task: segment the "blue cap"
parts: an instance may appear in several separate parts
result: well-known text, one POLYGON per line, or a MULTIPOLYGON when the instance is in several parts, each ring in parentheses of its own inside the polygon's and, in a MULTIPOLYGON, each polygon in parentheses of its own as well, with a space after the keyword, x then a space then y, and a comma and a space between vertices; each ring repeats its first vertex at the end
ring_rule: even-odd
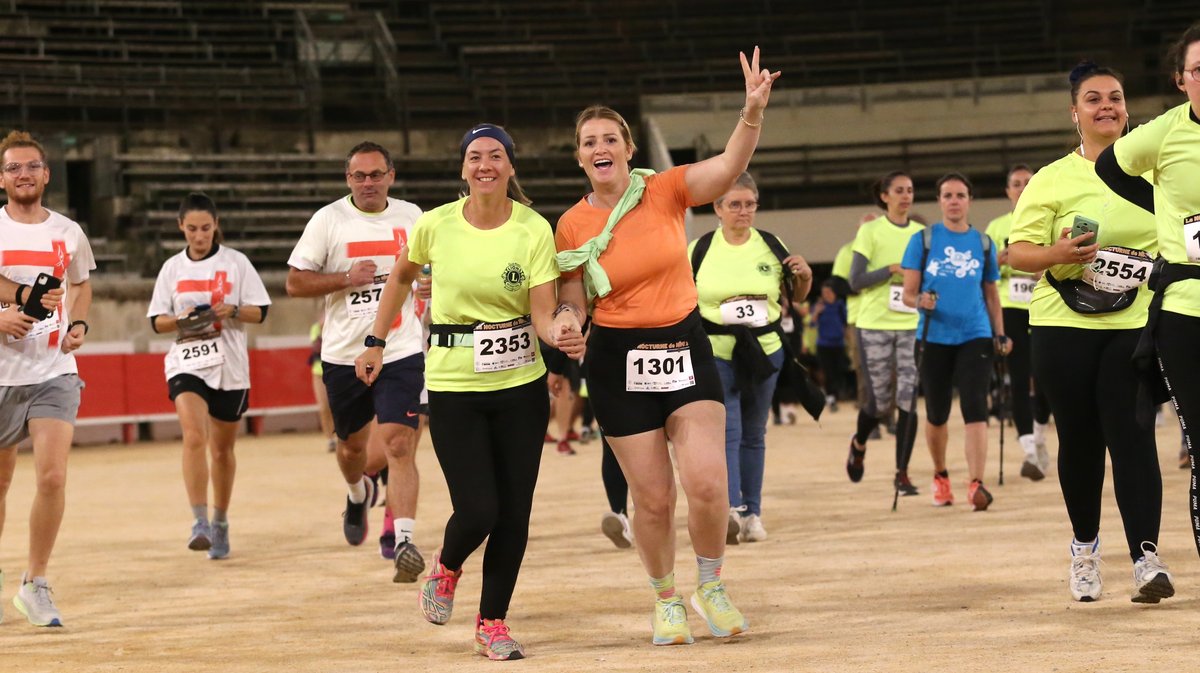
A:
POLYGON ((463 137, 460 146, 460 160, 465 160, 467 148, 471 142, 480 137, 487 137, 492 138, 500 142, 504 148, 511 163, 515 164, 514 145, 512 138, 505 130, 493 124, 485 123, 473 126, 463 137))

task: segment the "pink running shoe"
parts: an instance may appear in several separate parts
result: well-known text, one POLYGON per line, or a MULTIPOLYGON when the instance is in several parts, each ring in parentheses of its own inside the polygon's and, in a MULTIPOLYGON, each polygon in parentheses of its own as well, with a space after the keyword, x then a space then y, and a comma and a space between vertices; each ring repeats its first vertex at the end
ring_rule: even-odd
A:
POLYGON ((430 573, 423 580, 419 594, 419 602, 420 608, 426 620, 435 625, 445 625, 451 617, 457 583, 462 575, 462 570, 450 571, 440 561, 440 549, 433 559, 430 573))
POLYGON ((502 619, 490 620, 484 620, 478 614, 475 641, 475 651, 480 654, 494 661, 517 660, 524 658, 524 651, 522 646, 510 636, 508 627, 502 619))

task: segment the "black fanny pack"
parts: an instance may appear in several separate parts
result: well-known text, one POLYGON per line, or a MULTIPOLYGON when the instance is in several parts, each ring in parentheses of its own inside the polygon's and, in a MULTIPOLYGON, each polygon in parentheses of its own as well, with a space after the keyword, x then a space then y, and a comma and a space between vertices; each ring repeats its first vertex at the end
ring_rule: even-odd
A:
POLYGON ((1056 290, 1066 305, 1072 310, 1081 314, 1093 315, 1117 312, 1128 308, 1137 299, 1138 288, 1116 293, 1099 290, 1081 279, 1057 280, 1048 269, 1045 276, 1050 285, 1056 290))

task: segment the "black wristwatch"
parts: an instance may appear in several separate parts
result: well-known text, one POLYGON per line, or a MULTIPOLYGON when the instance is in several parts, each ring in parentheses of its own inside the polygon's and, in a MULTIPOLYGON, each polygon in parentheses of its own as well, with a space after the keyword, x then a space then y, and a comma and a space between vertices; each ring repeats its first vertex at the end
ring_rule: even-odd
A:
POLYGON ((364 341, 365 347, 370 348, 374 347, 385 348, 386 346, 386 340, 378 338, 372 335, 367 335, 364 341))

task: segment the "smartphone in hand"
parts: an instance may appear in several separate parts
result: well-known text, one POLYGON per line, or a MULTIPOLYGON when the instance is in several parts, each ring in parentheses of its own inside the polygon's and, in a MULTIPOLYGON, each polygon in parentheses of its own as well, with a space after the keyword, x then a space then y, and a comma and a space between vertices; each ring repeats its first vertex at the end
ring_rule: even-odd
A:
POLYGON ((44 307, 41 301, 46 292, 61 287, 61 279, 49 274, 41 273, 34 282, 22 308, 22 312, 40 321, 46 319, 52 311, 44 307))
POLYGON ((1093 238, 1088 244, 1095 244, 1098 240, 1098 235, 1099 223, 1081 215, 1076 215, 1071 229, 1070 238, 1076 238, 1090 232, 1094 234, 1093 238))

